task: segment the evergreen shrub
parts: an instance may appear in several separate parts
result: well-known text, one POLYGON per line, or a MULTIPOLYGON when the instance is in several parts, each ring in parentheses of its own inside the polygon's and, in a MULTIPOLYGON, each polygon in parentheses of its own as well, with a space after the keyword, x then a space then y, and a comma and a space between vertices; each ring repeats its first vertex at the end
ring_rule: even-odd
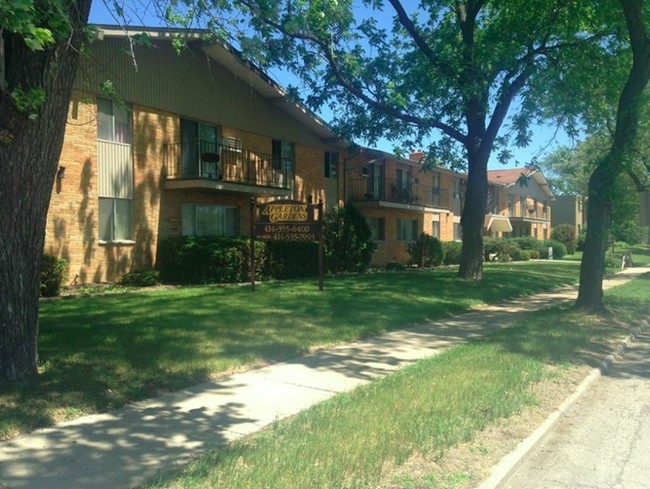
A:
POLYGON ((54 297, 59 295, 62 287, 67 275, 67 261, 51 254, 43 254, 41 260, 41 266, 39 288, 41 297, 54 297))
MULTIPOLYGON (((183 237, 171 237, 162 239, 159 244, 158 265, 161 280, 166 283, 191 284, 199 284, 244 282, 249 280, 250 258, 250 242, 248 238, 240 237, 229 238, 219 237, 204 237, 187 236, 183 237)), ((256 278, 261 279, 266 266, 266 245, 258 240, 255 244, 256 264, 256 278)))

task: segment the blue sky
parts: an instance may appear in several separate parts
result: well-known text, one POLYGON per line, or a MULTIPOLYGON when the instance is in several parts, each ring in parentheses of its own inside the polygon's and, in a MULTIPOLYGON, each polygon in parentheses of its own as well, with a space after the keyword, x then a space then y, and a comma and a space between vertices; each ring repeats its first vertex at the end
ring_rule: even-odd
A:
MULTIPOLYGON (((510 164, 506 167, 495 161, 490 162, 489 169, 501 169, 525 165, 535 158, 540 159, 556 148, 564 145, 571 146, 575 145, 564 132, 554 127, 542 125, 531 128, 533 136, 530 144, 524 148, 510 147, 513 157, 510 164)), ((160 18, 154 10, 158 2, 146 0, 121 0, 120 4, 124 5, 125 11, 125 17, 131 25, 160 25, 160 18), (129 10, 129 6, 135 6, 136 10, 129 10)), ((90 22, 100 24, 113 24, 117 23, 107 7, 104 0, 94 0, 92 6, 90 17, 90 22)), ((278 70, 272 70, 269 74, 281 85, 296 84, 298 80, 278 70)), ((386 140, 381 140, 373 146, 377 149, 390 153, 394 151, 395 143, 386 140)), ((326 122, 329 118, 327 112, 323 111, 319 114, 326 122)), ((356 141, 363 146, 364 141, 356 141)))

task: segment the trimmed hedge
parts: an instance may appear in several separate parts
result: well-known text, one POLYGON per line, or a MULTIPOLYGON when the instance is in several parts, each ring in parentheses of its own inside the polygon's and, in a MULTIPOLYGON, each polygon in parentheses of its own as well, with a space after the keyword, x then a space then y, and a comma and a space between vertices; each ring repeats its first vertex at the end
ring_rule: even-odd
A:
POLYGON ((272 241, 266 243, 267 253, 267 274, 274 278, 279 279, 308 278, 318 276, 318 243, 289 241, 272 241))
POLYGON ((157 270, 135 270, 125 274, 120 280, 119 283, 124 286, 143 287, 148 287, 160 284, 160 272, 157 270))
POLYGON ((552 240, 547 240, 542 242, 542 246, 540 250, 540 258, 547 259, 549 258, 548 253, 548 249, 552 247, 553 249, 553 259, 560 259, 567 255, 567 250, 566 246, 562 243, 558 241, 552 240))
POLYGON ((443 248, 440 241, 436 238, 425 233, 421 233, 416 241, 408 244, 407 251, 409 253, 411 263, 414 264, 420 268, 424 267, 439 266, 443 260, 443 248))
POLYGON ((54 297, 59 295, 64 281, 65 281, 67 274, 67 261, 63 259, 59 259, 57 256, 49 254, 42 254, 41 264, 39 288, 41 297, 54 297))
POLYGON ((456 265, 460 264, 461 255, 462 251, 462 243, 454 241, 449 241, 445 242, 442 242, 443 256, 443 265, 456 265))
MULTIPOLYGON (((233 238, 188 236, 166 238, 160 241, 158 257, 158 268, 160 272, 160 279, 166 283, 189 284, 199 284, 245 282, 249 279, 249 270, 250 242, 248 238, 238 237, 233 238)), ((256 278, 262 278, 266 265, 266 245, 261 242, 255 242, 256 262, 256 278)))

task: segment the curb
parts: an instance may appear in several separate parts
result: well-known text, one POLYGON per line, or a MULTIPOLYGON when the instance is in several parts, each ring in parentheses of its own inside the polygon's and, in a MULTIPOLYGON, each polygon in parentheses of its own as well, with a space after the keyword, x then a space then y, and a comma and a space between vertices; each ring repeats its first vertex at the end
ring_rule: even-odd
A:
POLYGON ((501 489, 511 475, 528 457, 536 446, 547 436, 563 414, 576 403, 576 402, 602 374, 608 371, 612 364, 648 326, 648 321, 644 321, 641 326, 634 329, 630 335, 617 346, 614 350, 601 361, 598 367, 594 368, 569 397, 531 434, 517 445, 514 450, 502 457, 492 469, 489 477, 480 484, 476 489, 501 489))

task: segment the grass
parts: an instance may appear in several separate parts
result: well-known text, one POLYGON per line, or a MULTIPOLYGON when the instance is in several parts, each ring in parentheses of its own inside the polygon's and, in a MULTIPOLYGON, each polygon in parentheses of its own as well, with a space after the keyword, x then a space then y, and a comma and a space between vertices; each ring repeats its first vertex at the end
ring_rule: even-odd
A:
MULTIPOLYGON (((531 393, 532 385, 574 363, 595 361, 608 351, 612 340, 622 338, 629 330, 627 325, 636 325, 650 314, 650 276, 607 292, 606 299, 609 307, 616 312, 616 319, 588 316, 566 308, 556 308, 531 314, 524 321, 494 334, 488 339, 459 346, 367 385, 319 404, 293 418, 278 422, 272 428, 202 456, 179 473, 155 483, 151 488, 190 489, 267 487, 277 489, 302 487, 360 489, 381 487, 388 467, 401 465, 414 455, 438 459, 450 448, 473 437, 475 433, 500 418, 505 418, 536 402, 531 393)), ((391 481, 390 488, 408 488, 422 487, 452 488, 471 479, 471 474, 463 472, 454 474, 429 474, 420 480, 407 476, 391 481)))
POLYGON ((248 287, 230 286, 194 287, 48 301, 41 303, 39 348, 41 374, 38 384, 27 387, 0 387, 0 439, 6 439, 31 430, 85 414, 109 410, 130 402, 194 384, 220 374, 268 362, 295 357, 319 346, 344 342, 459 312, 476 305, 552 288, 576 280, 578 265, 548 262, 486 264, 483 283, 470 283, 458 279, 454 269, 342 276, 327 279, 324 292, 319 292, 314 281, 261 284, 253 294, 248 287))

